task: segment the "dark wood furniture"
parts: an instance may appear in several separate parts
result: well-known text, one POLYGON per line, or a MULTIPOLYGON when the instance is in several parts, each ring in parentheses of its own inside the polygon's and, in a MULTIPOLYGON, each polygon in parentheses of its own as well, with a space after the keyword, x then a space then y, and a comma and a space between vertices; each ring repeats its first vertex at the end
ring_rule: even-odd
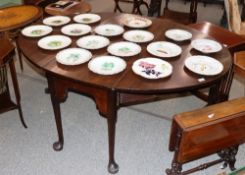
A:
POLYGON ((154 16, 155 13, 157 13, 157 16, 161 18, 167 18, 183 24, 186 24, 195 23, 197 19, 197 10, 198 0, 191 0, 190 4, 190 8, 188 12, 184 12, 180 10, 173 10, 169 8, 169 2, 170 4, 171 0, 166 0, 165 2, 165 6, 163 10, 163 14, 161 16, 161 5, 162 1, 160 0, 151 0, 151 1, 148 13, 149 16, 154 16))
MULTIPOLYGON (((15 41, 20 29, 29 24, 36 21, 41 17, 42 17, 42 10, 39 8, 35 6, 29 5, 23 5, 19 6, 16 6, 8 7, 0 9, 0 33, 3 33, 15 41)), ((22 59, 20 51, 19 53, 18 44, 17 46, 18 56, 19 58, 21 70, 23 70, 23 64, 22 59)))
POLYGON ((75 5, 71 5, 71 7, 67 7, 64 9, 57 8, 53 7, 52 6, 53 3, 50 4, 45 7, 45 12, 50 15, 69 15, 67 16, 71 15, 83 13, 87 13, 91 11, 92 8, 90 4, 84 1, 78 2, 74 1, 75 5))
POLYGON ((115 5, 114 10, 114 12, 120 11, 118 12, 123 12, 123 11, 120 6, 119 3, 128 3, 133 5, 131 13, 134 14, 138 14, 142 15, 141 8, 140 10, 141 6, 145 6, 147 9, 148 10, 149 8, 148 3, 146 1, 142 0, 114 0, 115 5))
MULTIPOLYGON (((226 78, 232 64, 231 56, 228 49, 224 48, 219 52, 211 55, 220 61, 224 65, 224 69, 220 75, 207 77, 206 76, 205 81, 197 81, 201 76, 195 74, 185 69, 184 64, 185 60, 188 56, 201 54, 191 48, 189 41, 180 44, 183 51, 180 55, 174 58, 167 59, 173 66, 173 74, 169 77, 157 80, 150 80, 140 77, 134 73, 131 68, 134 61, 140 58, 147 57, 153 57, 146 50, 147 44, 141 44, 142 50, 140 54, 129 58, 125 58, 127 65, 126 69, 122 72, 116 75, 106 76, 98 75, 88 70, 88 63, 76 66, 65 66, 56 62, 55 57, 58 51, 49 51, 41 49, 37 46, 38 39, 28 38, 20 35, 18 39, 18 43, 22 52, 31 63, 44 71, 48 80, 48 86, 50 93, 54 111, 58 135, 58 141, 54 143, 53 148, 60 151, 63 147, 64 141, 62 126, 62 122, 60 110, 60 103, 65 101, 69 91, 75 91, 93 98, 100 114, 107 119, 109 136, 108 140, 109 144, 109 160, 108 171, 115 174, 119 169, 114 159, 115 134, 117 117, 117 111, 120 107, 138 103, 143 103, 156 100, 159 100, 158 96, 171 93, 178 93, 185 92, 206 87, 210 87, 211 91, 209 100, 211 104, 219 100, 219 92, 217 91, 222 83, 226 78)), ((190 31, 193 35, 193 39, 209 37, 208 36, 188 27, 166 19, 152 18, 152 25, 147 30, 155 34, 154 41, 167 40, 164 34, 166 30, 174 28, 180 28, 190 31)), ((133 16, 129 14, 111 13, 101 13, 101 21, 92 27, 102 24, 110 23, 117 24, 122 24, 122 21, 133 16)), ((108 55, 106 48, 92 51, 94 57, 102 55, 108 55)), ((117 42, 123 40, 122 36, 109 38, 111 43, 117 42)), ((69 47, 76 47, 76 43, 77 37, 72 37, 73 42, 69 47)), ((54 28, 53 34, 61 34, 59 27, 54 28)), ((125 31, 130 29, 125 27, 125 31)))
POLYGON ((235 157, 239 145, 245 142, 245 98, 241 98, 225 102, 189 112, 182 113, 175 116, 172 125, 169 147, 169 151, 174 151, 174 157, 172 163, 172 168, 166 170, 167 175, 185 175, 200 170, 207 168, 215 164, 223 162, 227 165, 228 164, 231 170, 235 170, 234 164, 236 160, 235 157), (197 159, 214 153, 218 153, 221 158, 216 160, 182 172, 182 165, 186 163, 197 159))
POLYGON ((0 51, 0 113, 6 112, 14 109, 18 109, 19 114, 22 125, 27 129, 27 125, 26 125, 23 117, 21 105, 20 100, 21 99, 19 89, 16 72, 13 58, 15 54, 15 48, 8 38, 0 38, 0 44, 1 42, 0 51), (16 103, 11 100, 11 97, 9 89, 8 78, 7 74, 8 68, 7 66, 9 66, 10 71, 15 95, 16 99, 16 103))
MULTIPOLYGON (((245 50, 245 41, 243 37, 227 30, 227 29, 221 27, 213 24, 209 22, 203 21, 204 22, 200 22, 193 24, 191 24, 188 26, 194 29, 212 37, 219 42, 228 48, 234 57, 234 53, 238 51, 245 50)), ((230 88, 232 83, 234 72, 231 68, 228 78, 227 76, 227 81, 225 81, 222 89, 219 90, 222 95, 221 101, 225 101, 228 100, 229 96, 230 88)), ((192 93, 196 95, 202 99, 206 101, 208 101, 208 95, 205 94, 199 91, 192 91, 192 93)))

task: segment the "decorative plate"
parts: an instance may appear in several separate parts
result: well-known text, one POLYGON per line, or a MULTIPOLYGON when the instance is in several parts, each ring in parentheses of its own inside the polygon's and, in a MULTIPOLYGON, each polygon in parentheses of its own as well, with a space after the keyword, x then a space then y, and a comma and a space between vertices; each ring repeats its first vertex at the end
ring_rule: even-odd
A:
POLYGON ((166 37, 175 41, 181 41, 190 40, 192 37, 192 33, 189 32, 185 30, 179 29, 169 29, 171 30, 167 30, 165 33, 165 35, 166 37))
POLYGON ((125 20, 123 22, 125 26, 132 28, 146 28, 152 25, 152 21, 146 18, 141 17, 137 16, 138 17, 129 17, 125 20))
POLYGON ((98 34, 100 35, 107 36, 117 36, 123 33, 124 32, 124 28, 122 26, 114 24, 103 24, 105 25, 100 25, 96 27, 94 31, 98 34))
POLYGON ((127 57, 133 56, 139 54, 141 51, 141 47, 137 44, 129 42, 118 42, 111 44, 107 49, 107 51, 111 54, 116 56, 127 57))
POLYGON ((180 55, 182 51, 181 47, 173 43, 164 41, 156 41, 158 42, 153 42, 148 45, 147 47, 147 51, 153 55, 160 57, 168 58, 170 57, 174 57, 180 55))
POLYGON ((185 60, 185 66, 191 71, 197 74, 202 75, 210 76, 219 74, 221 73, 223 69, 223 65, 217 60, 211 57, 198 55, 197 56, 193 56, 189 57, 185 60))
POLYGON ((88 35, 90 36, 85 36, 81 38, 78 40, 77 41, 77 45, 80 47, 87 49, 91 49, 91 50, 103 48, 107 46, 110 42, 108 38, 102 36, 92 35, 88 35))
POLYGON ((43 38, 38 41, 38 46, 44 49, 51 50, 56 50, 64 48, 70 45, 72 41, 69 37, 61 35, 49 35, 51 36, 47 36, 43 38))
POLYGON ((196 39, 191 42, 191 46, 195 49, 203 53, 212 53, 219 52, 222 48, 221 44, 213 40, 207 39, 196 39))
POLYGON ((66 24, 70 22, 71 19, 69 17, 65 16, 50 16, 52 17, 48 17, 43 20, 43 22, 45 25, 54 26, 61 26, 66 24))
POLYGON ((86 62, 91 59, 92 55, 91 52, 90 52, 87 50, 79 48, 67 48, 69 49, 65 49, 57 53, 56 57, 56 61, 62 64, 67 65, 78 65, 86 62))
POLYGON ((49 34, 53 31, 52 27, 44 25, 34 25, 26 27, 20 32, 25 36, 30 37, 41 37, 49 34))
POLYGON ((87 14, 81 14, 74 16, 73 20, 78 23, 89 24, 91 24, 97 22, 101 20, 101 17, 99 15, 90 13, 85 13, 87 14))
POLYGON ((172 72, 173 68, 171 64, 163 60, 157 58, 153 58, 149 57, 150 58, 142 58, 137 60, 133 63, 132 68, 133 72, 138 75, 148 79, 157 79, 166 77, 172 74, 172 72))
POLYGON ((71 24, 67 25, 61 28, 61 32, 64 34, 71 36, 79 36, 87 34, 91 31, 91 27, 87 25, 81 24, 71 24))
POLYGON ((147 31, 141 30, 132 30, 125 32, 123 35, 123 37, 125 40, 137 43, 143 43, 148 42, 154 39, 154 37, 153 33, 147 31))
POLYGON ((126 62, 122 59, 118 57, 112 56, 101 56, 93 59, 89 62, 88 67, 92 72, 103 75, 111 75, 119 73, 123 71, 126 67, 126 62))

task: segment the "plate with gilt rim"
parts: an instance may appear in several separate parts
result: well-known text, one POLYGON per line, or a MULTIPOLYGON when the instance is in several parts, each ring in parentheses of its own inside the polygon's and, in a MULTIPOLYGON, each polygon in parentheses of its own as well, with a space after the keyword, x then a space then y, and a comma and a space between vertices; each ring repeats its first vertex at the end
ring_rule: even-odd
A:
POLYGON ((132 30, 128 31, 123 34, 123 38, 128 41, 138 43, 145 43, 150 41, 154 39, 154 34, 150 32, 143 30, 132 30))
POLYGON ((52 27, 44 25, 30 25, 32 26, 25 27, 25 28, 21 30, 22 35, 29 37, 40 37, 45 36, 49 34, 53 31, 52 27))
POLYGON ((38 46, 41 48, 48 50, 56 50, 64 48, 70 45, 72 41, 69 37, 62 35, 49 35, 51 36, 47 36, 42 38, 38 41, 38 46))
POLYGON ((43 24, 51 26, 56 26, 56 27, 64 25, 70 22, 72 20, 68 17, 66 16, 62 16, 56 15, 58 16, 54 16, 48 17, 44 19, 43 20, 43 24))
POLYGON ((141 52, 141 48, 138 44, 130 42, 123 41, 121 42, 116 42, 112 44, 109 46, 108 46, 107 50, 110 54, 121 57, 129 57, 139 54, 141 52))

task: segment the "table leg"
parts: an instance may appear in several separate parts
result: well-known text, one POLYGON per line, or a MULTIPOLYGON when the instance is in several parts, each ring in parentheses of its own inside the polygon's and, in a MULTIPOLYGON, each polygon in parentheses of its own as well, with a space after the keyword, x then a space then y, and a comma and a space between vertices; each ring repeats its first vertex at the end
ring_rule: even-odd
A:
POLYGON ((56 124, 58 135, 58 141, 57 141, 53 144, 53 148, 55 151, 59 151, 63 149, 64 141, 63 133, 62 122, 60 108, 60 104, 62 100, 63 102, 64 97, 64 93, 61 89, 61 91, 58 90, 60 89, 56 89, 56 82, 54 77, 47 75, 48 83, 48 88, 50 92, 51 100, 54 112, 56 124), (62 92, 63 95, 61 97, 59 93, 59 92, 62 92))
POLYGON ((109 151, 109 157, 108 172, 112 174, 114 174, 118 172, 119 171, 119 167, 117 163, 116 163, 114 158, 115 140, 116 127, 117 115, 116 97, 116 93, 115 92, 111 92, 109 96, 111 96, 108 98, 109 102, 108 102, 110 107, 108 109, 107 124, 108 122, 108 133, 109 151))

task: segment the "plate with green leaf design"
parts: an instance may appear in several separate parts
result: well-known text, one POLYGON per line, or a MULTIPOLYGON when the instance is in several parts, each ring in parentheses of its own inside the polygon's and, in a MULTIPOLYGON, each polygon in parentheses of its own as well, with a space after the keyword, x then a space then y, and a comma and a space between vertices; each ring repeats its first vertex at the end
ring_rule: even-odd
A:
POLYGON ((87 50, 80 48, 67 48, 69 49, 65 49, 57 53, 56 57, 56 61, 62 64, 67 65, 77 65, 82 64, 90 60, 92 56, 91 52, 87 50))
POLYGON ((97 32, 97 34, 105 36, 110 37, 121 35, 124 31, 124 28, 122 26, 115 24, 105 24, 97 26, 94 30, 96 34, 97 32))
POLYGON ((53 26, 56 27, 64 25, 70 22, 71 19, 69 17, 65 16, 62 16, 58 15, 56 16, 51 16, 44 19, 43 22, 45 25, 53 26))
POLYGON ((43 38, 38 41, 38 46, 41 48, 48 50, 56 50, 64 48, 70 45, 72 41, 69 37, 62 35, 49 35, 51 36, 47 36, 43 38))
POLYGON ((82 14, 76 15, 73 19, 75 22, 85 24, 91 24, 97 22, 101 20, 101 17, 99 15, 90 13, 85 13, 87 14, 82 14))
POLYGON ((125 32, 123 35, 123 37, 125 40, 137 43, 145 43, 150 41, 154 39, 154 37, 153 33, 143 30, 132 30, 125 32))
POLYGON ((126 62, 122 59, 118 57, 112 56, 100 56, 95 58, 94 58, 89 62, 88 66, 89 70, 97 74, 104 75, 111 75, 119 73, 123 71, 126 67, 126 62))
POLYGON ((100 49, 106 47, 110 42, 108 38, 102 36, 94 35, 87 35, 89 36, 85 36, 77 40, 77 45, 80 47, 91 50, 100 49))
POLYGON ((141 47, 137 44, 130 42, 117 42, 112 44, 107 48, 107 50, 108 52, 113 55, 123 57, 128 57, 136 55, 140 53, 141 51, 141 47))
POLYGON ((41 37, 49 34, 53 31, 52 27, 44 25, 30 25, 32 26, 25 27, 21 32, 24 36, 31 37, 41 37))

